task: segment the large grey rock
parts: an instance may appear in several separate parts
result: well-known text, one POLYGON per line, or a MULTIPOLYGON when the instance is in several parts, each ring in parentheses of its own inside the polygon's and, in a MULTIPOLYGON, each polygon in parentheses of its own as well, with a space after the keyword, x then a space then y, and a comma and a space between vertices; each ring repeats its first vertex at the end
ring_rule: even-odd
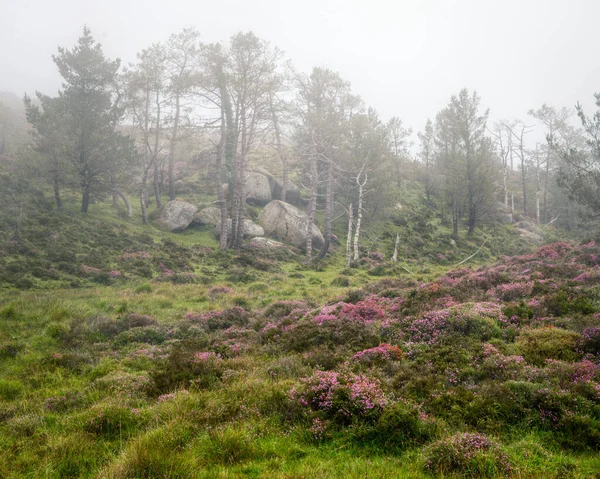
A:
MULTIPOLYGON (((286 198, 286 202, 295 205, 299 205, 301 202, 301 198, 300 191, 297 185, 292 182, 288 180, 287 185, 286 198)), ((283 200, 282 199, 283 184, 279 180, 273 179, 272 182, 272 195, 273 199, 283 200)))
POLYGON ((274 240, 268 238, 260 237, 256 237, 258 238, 253 238, 248 242, 248 246, 252 249, 272 249, 285 248, 284 244, 274 240))
POLYGON ((512 224, 513 222, 513 217, 512 213, 504 213, 498 215, 498 221, 502 224, 512 224))
MULTIPOLYGON (((243 237, 247 238, 260 237, 264 236, 265 232, 263 228, 250 220, 244 218, 243 223, 243 237)), ((221 231, 221 225, 220 221, 216 225, 215 231, 215 235, 219 240, 221 231)), ((227 223, 228 235, 231 235, 232 231, 232 220, 228 218, 227 223)))
MULTIPOLYGON (((274 200, 265 206, 258 219, 259 224, 263 227, 266 234, 274 237, 279 240, 295 245, 297 247, 304 247, 306 243, 306 226, 308 218, 306 214, 292 205, 279 200, 274 200)), ((313 246, 320 248, 324 242, 323 236, 317 226, 313 224, 311 232, 313 246)))
POLYGON ((199 211, 194 215, 193 223, 197 225, 215 225, 220 222, 221 213, 219 208, 215 207, 206 207, 199 211))
POLYGON ((178 232, 182 231, 188 227, 194 218, 194 216, 198 208, 195 206, 186 202, 177 200, 172 200, 165 205, 161 212, 159 221, 162 226, 174 232, 178 232))
POLYGON ((272 198, 271 193, 271 186, 269 177, 259 172, 252 171, 247 173, 245 184, 246 202, 253 204, 266 204, 270 202, 272 198))
POLYGON ((248 246, 252 249, 268 249, 266 250, 273 249, 283 248, 286 246, 282 243, 265 237, 256 237, 249 240, 248 246))

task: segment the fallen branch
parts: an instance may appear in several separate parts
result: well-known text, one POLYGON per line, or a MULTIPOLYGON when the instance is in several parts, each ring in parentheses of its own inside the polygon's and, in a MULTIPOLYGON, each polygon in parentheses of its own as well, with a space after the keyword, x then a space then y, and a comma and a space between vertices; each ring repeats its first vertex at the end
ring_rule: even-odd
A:
POLYGON ((458 266, 464 263, 472 258, 478 254, 486 243, 487 241, 487 237, 485 240, 476 252, 462 261, 452 266, 454 267, 458 266))
POLYGON ((552 220, 548 223, 544 225, 543 225, 539 228, 542 229, 550 225, 556 221, 560 215, 560 214, 558 215, 552 220))

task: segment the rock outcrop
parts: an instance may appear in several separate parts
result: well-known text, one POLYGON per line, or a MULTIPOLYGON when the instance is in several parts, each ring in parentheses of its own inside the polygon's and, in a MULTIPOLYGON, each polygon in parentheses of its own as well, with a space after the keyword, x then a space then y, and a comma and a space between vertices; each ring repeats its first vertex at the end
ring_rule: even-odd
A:
POLYGON ((221 214, 219 207, 206 207, 199 211, 195 214, 193 220, 193 224, 198 225, 215 225, 220 222, 221 214))
MULTIPOLYGON (((306 243, 306 226, 308 218, 306 214, 297 208, 290 204, 279 200, 274 200, 265 206, 258 219, 259 224, 263 227, 266 234, 279 240, 293 245, 300 248, 304 247, 306 243)), ((313 224, 311 232, 314 247, 318 248, 322 247, 324 240, 323 236, 317 226, 313 224)))
MULTIPOLYGON (((243 238, 249 238, 260 237, 264 236, 265 232, 263 228, 250 220, 244 218, 243 223, 243 238)), ((219 240, 220 236, 221 224, 222 223, 218 222, 215 229, 215 235, 219 240)), ((228 228, 228 235, 231 235, 232 229, 232 220, 228 218, 227 222, 228 228)))
POLYGON ((196 206, 180 200, 171 200, 163 208, 160 214, 159 221, 162 226, 174 232, 180 232, 187 228, 193 220, 198 209, 196 206))
POLYGON ((248 246, 252 249, 268 249, 266 250, 273 249, 283 248, 286 246, 282 243, 265 237, 256 237, 249 240, 248 246))
POLYGON ((246 202, 252 204, 263 205, 268 203, 272 200, 271 189, 271 185, 269 177, 259 172, 252 171, 247 173, 245 185, 246 202))

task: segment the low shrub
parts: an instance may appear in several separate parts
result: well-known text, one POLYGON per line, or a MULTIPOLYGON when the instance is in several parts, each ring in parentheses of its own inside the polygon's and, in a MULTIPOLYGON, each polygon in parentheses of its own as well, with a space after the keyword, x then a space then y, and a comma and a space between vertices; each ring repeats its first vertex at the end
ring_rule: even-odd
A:
POLYGON ((576 350, 576 346, 581 337, 578 333, 560 328, 550 327, 543 327, 545 328, 523 330, 516 339, 516 345, 526 361, 538 365, 544 365, 547 359, 552 359, 568 361, 574 361, 580 356, 576 350))
POLYGON ((387 405, 389 401, 382 388, 380 381, 362 374, 342 373, 334 371, 323 371, 317 370, 311 376, 301 380, 301 386, 299 390, 291 389, 290 398, 311 411, 320 413, 337 423, 348 424, 353 420, 372 421, 376 419, 387 405))
POLYGON ((494 477, 511 474, 513 468, 509 460, 508 456, 498 444, 482 434, 464 433, 460 433, 437 441, 424 450, 425 458, 424 469, 428 472, 439 475, 452 474, 456 473, 465 477, 494 477))

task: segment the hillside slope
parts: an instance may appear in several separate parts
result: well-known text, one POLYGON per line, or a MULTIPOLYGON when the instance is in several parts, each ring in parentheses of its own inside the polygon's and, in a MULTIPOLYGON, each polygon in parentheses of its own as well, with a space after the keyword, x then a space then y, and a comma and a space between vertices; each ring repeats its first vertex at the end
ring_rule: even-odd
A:
POLYGON ((593 241, 576 247, 563 243, 547 245, 530 254, 504 259, 492 267, 453 270, 429 283, 399 278, 372 282, 362 289, 346 289, 341 297, 319 304, 316 299, 271 301, 267 284, 220 286, 160 283, 55 293, 36 291, 3 295, 0 317, 0 432, 0 474, 4 477, 365 477, 417 477, 440 474, 473 477, 592 477, 600 468, 600 247, 593 241))

